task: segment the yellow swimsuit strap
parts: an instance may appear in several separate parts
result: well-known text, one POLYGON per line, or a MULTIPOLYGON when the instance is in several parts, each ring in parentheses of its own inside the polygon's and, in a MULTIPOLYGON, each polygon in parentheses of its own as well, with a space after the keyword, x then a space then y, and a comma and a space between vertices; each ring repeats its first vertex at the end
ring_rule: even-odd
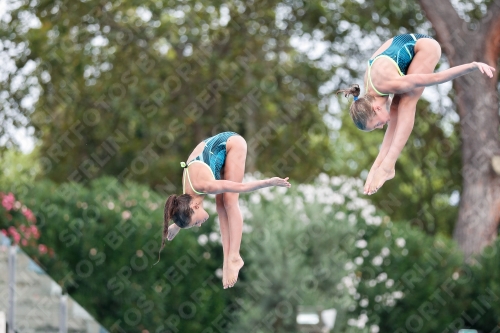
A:
MULTIPOLYGON (((368 79, 370 83, 372 88, 378 95, 383 96, 387 96, 390 94, 385 94, 378 91, 373 84, 371 77, 371 68, 374 62, 378 59, 382 57, 385 57, 392 61, 396 67, 400 76, 404 76, 396 62, 393 59, 386 55, 380 55, 376 57, 375 57, 372 62, 368 61, 368 79)), ((367 87, 367 83, 369 82, 366 82, 365 87, 367 87)))
POLYGON ((203 164, 209 168, 215 180, 215 175, 214 177, 213 172, 209 166, 205 163, 201 161, 197 160, 193 160, 186 165, 186 163, 184 162, 180 162, 182 168, 183 166, 184 170, 183 189, 183 194, 185 194, 185 179, 187 174, 187 178, 192 189, 196 194, 203 195, 208 193, 199 192, 195 190, 190 179, 188 168, 192 163, 198 162, 203 164))

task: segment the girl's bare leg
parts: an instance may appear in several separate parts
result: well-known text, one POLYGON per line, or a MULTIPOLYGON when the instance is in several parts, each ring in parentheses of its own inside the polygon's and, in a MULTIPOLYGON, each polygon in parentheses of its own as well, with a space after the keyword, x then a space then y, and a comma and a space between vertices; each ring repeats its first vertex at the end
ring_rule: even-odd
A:
MULTIPOLYGON (((374 178, 365 190, 368 193, 374 193, 383 185, 385 181, 394 177, 394 172, 396 161, 408 139, 413 128, 417 103, 425 88, 418 88, 400 95, 400 99, 398 105, 398 120, 395 127, 390 148, 379 167, 387 172, 378 179, 374 178), (390 174, 387 170, 391 170, 390 174)), ((425 74, 432 73, 440 58, 441 54, 441 49, 439 45, 435 40, 424 38, 418 40, 415 46, 415 55, 408 69, 407 74, 425 74)))
MULTIPOLYGON (((418 88, 401 95, 398 107, 398 120, 392 142, 391 146, 394 144, 402 144, 403 147, 406 143, 413 128, 417 103, 425 88, 418 88)), ((417 41, 415 48, 415 55, 408 69, 407 74, 427 74, 432 73, 440 58, 441 54, 441 49, 439 45, 435 40, 424 38, 417 41)), ((395 166, 395 161, 391 163, 390 165, 395 166)))
MULTIPOLYGON (((239 197, 239 193, 223 193, 223 200, 228 219, 227 223, 229 231, 229 249, 223 275, 223 284, 224 288, 232 287, 237 281, 239 271, 244 263, 240 255, 240 247, 242 235, 243 220, 238 201, 239 197)), ((243 180, 247 149, 246 141, 240 136, 233 136, 228 139, 226 148, 227 150, 227 155, 224 170, 224 179, 241 183, 243 180)))
POLYGON ((223 256, 224 260, 223 265, 223 275, 222 279, 223 281, 227 280, 226 273, 227 275, 227 263, 229 255, 230 242, 229 229, 229 222, 226 210, 224 204, 223 194, 216 194, 216 208, 218 215, 219 219, 221 236, 223 249, 223 256))

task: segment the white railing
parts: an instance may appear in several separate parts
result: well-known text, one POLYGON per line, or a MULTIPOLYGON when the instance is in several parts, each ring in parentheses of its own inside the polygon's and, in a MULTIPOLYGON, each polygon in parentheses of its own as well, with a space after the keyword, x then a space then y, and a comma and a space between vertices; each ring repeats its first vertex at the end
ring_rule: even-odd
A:
POLYGON ((70 330, 77 330, 89 333, 95 333, 106 332, 106 330, 69 296, 63 293, 59 285, 53 280, 19 248, 10 244, 10 240, 0 233, 0 333, 11 333, 27 331, 36 331, 37 327, 49 328, 53 332, 66 333, 70 330))
POLYGON ((0 333, 6 333, 6 322, 5 313, 1 311, 0 312, 0 333))

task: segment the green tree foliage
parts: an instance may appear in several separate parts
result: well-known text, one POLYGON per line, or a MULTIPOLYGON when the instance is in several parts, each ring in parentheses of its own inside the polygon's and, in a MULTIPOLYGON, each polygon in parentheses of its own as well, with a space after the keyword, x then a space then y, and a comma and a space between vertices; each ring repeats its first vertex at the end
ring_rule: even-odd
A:
MULTIPOLYGON (((242 197, 241 203, 246 223, 241 252, 245 263, 234 289, 223 290, 217 272, 222 262, 222 250, 213 219, 203 228, 182 232, 164 249, 160 262, 155 266, 161 235, 162 204, 165 199, 147 186, 128 182, 121 184, 112 178, 98 178, 87 187, 74 183, 55 184, 47 181, 39 182, 28 188, 18 197, 36 213, 41 242, 54 250, 54 256, 40 256, 39 260, 46 271, 99 321, 111 331, 142 332, 145 328, 151 332, 172 330, 201 332, 206 329, 238 332, 256 329, 275 332, 297 332, 296 315, 301 309, 334 308, 338 311, 335 329, 341 331, 364 330, 394 331, 406 327, 407 333, 418 326, 422 332, 467 327, 479 328, 486 332, 492 331, 499 314, 500 288, 498 282, 498 256, 500 244, 487 248, 474 266, 463 264, 462 257, 455 244, 442 235, 430 236, 409 224, 394 223, 387 217, 374 216, 375 207, 358 195, 363 181, 323 175, 310 185, 298 185, 287 191, 265 189, 242 197)), ((206 208, 214 214, 213 203, 206 208)))
POLYGON ((414 227, 391 222, 387 217, 382 225, 375 228, 371 226, 363 227, 364 234, 357 244, 357 253, 353 257, 352 265, 356 266, 352 284, 346 288, 357 300, 357 304, 351 308, 353 318, 349 321, 352 326, 383 332, 390 331, 411 332, 434 332, 457 331, 462 328, 472 328, 489 333, 497 327, 500 313, 500 290, 498 282, 498 271, 499 241, 491 247, 487 247, 474 265, 464 264, 463 257, 456 244, 445 237, 437 236, 431 237, 414 227))
POLYGON ((38 163, 39 157, 37 149, 30 154, 25 154, 15 149, 11 149, 2 153, 2 157, 0 160, 0 187, 5 191, 12 191, 18 193, 23 186, 30 186, 35 180, 36 176, 40 174, 41 170, 38 163))
MULTIPOLYGON (((21 1, 18 8, 11 12, 11 22, 3 27, 4 36, 14 37, 11 42, 24 46, 19 66, 31 61, 37 64, 32 76, 42 89, 32 119, 42 143, 43 168, 45 175, 59 182, 69 180, 84 181, 103 174, 117 175, 129 168, 134 179, 152 184, 164 183, 176 173, 178 165, 203 138, 223 130, 237 131, 249 139, 249 167, 266 172, 279 173, 282 169, 272 163, 301 137, 296 133, 304 133, 311 128, 318 138, 314 140, 301 140, 302 150, 321 156, 329 151, 328 137, 318 107, 317 93, 320 81, 313 79, 321 70, 310 65, 305 56, 295 51, 288 42, 295 29, 287 17, 279 18, 276 11, 279 1, 269 1, 264 5, 254 2, 159 1, 148 3, 131 1, 116 2, 88 1, 21 1), (37 27, 28 30, 23 16, 39 22, 37 27)), ((289 170, 288 175, 297 179, 304 178, 305 171, 319 165, 302 157, 300 164, 289 170)))
POLYGON ((473 287, 468 297, 466 312, 467 316, 460 316, 465 323, 482 331, 491 331, 498 328, 498 319, 500 316, 500 269, 498 264, 500 255, 500 241, 497 241, 482 250, 474 266, 471 267, 472 274, 467 274, 467 282, 473 287))
MULTIPOLYGON (((178 165, 202 138, 222 130, 235 130, 249 139, 249 168, 310 182, 320 171, 358 176, 369 168, 376 155, 383 133, 364 134, 355 129, 345 111, 347 106, 331 98, 332 91, 361 80, 366 59, 382 42, 400 32, 433 33, 416 2, 400 1, 264 1, 158 1, 151 3, 132 1, 40 1, 16 1, 16 8, 1 22, 0 38, 12 61, 1 72, 1 137, 6 125, 24 126, 29 115, 41 142, 40 177, 48 176, 57 182, 32 183, 31 158, 7 154, 0 160, 2 189, 11 190, 36 212, 43 242, 55 250, 55 258, 43 257, 43 266, 69 293, 110 330, 132 332, 173 330, 195 332, 227 326, 237 332, 261 326, 270 330, 292 332, 298 330, 293 319, 300 306, 336 307, 342 313, 337 322, 341 330, 418 331, 445 331, 470 326, 489 332, 498 324, 500 297, 498 262, 499 244, 485 249, 475 266, 465 266, 455 246, 441 234, 450 234, 457 212, 449 203, 450 194, 461 189, 459 141, 456 131, 443 132, 444 117, 422 100, 418 105, 415 129, 397 165, 395 177, 370 199, 394 220, 375 227, 374 207, 356 196, 361 187, 346 186, 338 202, 322 202, 319 198, 330 198, 332 189, 342 193, 343 185, 330 179, 321 186, 302 187, 283 196, 274 192, 248 197, 250 231, 243 236, 242 254, 246 264, 234 289, 222 291, 216 272, 222 262, 220 245, 210 227, 182 233, 164 250, 161 262, 153 266, 159 244, 164 194, 177 191, 181 173, 178 165), (327 50, 317 57, 310 46, 319 41, 327 50), (64 182, 69 179, 84 182, 102 175, 112 175, 117 178, 98 178, 84 185, 64 182), (292 313, 275 316, 284 304, 292 306, 292 313), (33 111, 30 97, 41 95, 33 111), (414 229, 415 224, 435 238, 414 229), (157 194, 144 184, 154 185, 157 194), (137 179, 143 186, 126 180, 137 179)), ((482 15, 482 4, 457 0, 456 5, 472 24, 482 15)))
POLYGON ((74 183, 66 183, 58 185, 48 181, 40 182, 31 188, 26 198, 36 215, 41 236, 40 241, 52 248, 55 254, 54 258, 41 258, 44 269, 80 304, 110 331, 141 332, 145 329, 154 332, 177 330, 184 332, 199 332, 212 321, 213 312, 222 311, 231 292, 223 291, 221 281, 215 274, 222 262, 220 244, 209 241, 202 246, 197 239, 203 234, 198 230, 181 233, 172 243, 168 243, 158 264, 153 266, 158 259, 158 253, 161 237, 164 198, 143 185, 138 185, 132 182, 120 184, 113 178, 98 178, 87 187, 74 183))
MULTIPOLYGON (((241 198, 247 226, 241 249, 245 264, 235 289, 223 290, 217 272, 222 262, 222 250, 218 234, 209 224, 203 228, 182 232, 164 249, 160 262, 155 266, 161 235, 162 205, 164 198, 145 186, 130 182, 121 184, 114 179, 105 177, 93 180, 88 187, 75 183, 55 184, 49 181, 38 182, 23 195, 36 214, 42 241, 54 250, 55 256, 40 259, 44 269, 78 302, 111 331, 142 332, 145 328, 151 332, 177 329, 183 332, 200 332, 204 329, 221 327, 237 331, 256 325, 268 325, 261 320, 268 313, 280 314, 270 319, 275 332, 296 332, 296 314, 300 307, 336 308, 339 312, 337 325, 341 328, 347 306, 354 303, 349 295, 335 288, 345 276, 344 265, 351 259, 354 240, 358 238, 357 221, 364 218, 369 223, 380 223, 380 218, 372 215, 376 209, 358 196, 361 182, 350 179, 323 175, 312 185, 300 185, 295 189, 282 191, 266 189, 241 198)), ((213 214, 213 203, 206 208, 213 214)))
MULTIPOLYGON (((179 192, 180 169, 178 165, 202 138, 223 130, 234 130, 246 136, 249 146, 248 168, 270 174, 275 174, 306 182, 322 171, 332 174, 346 174, 357 177, 370 168, 382 139, 380 134, 364 134, 355 129, 346 115, 347 106, 333 97, 331 93, 354 82, 361 83, 366 60, 382 42, 398 33, 413 32, 432 33, 418 5, 412 2, 283 1, 185 2, 159 1, 149 4, 127 1, 117 2, 19 2, 20 7, 11 13, 11 22, 3 27, 5 35, 11 37, 11 31, 20 31, 8 42, 20 44, 18 68, 31 61, 37 64, 33 74, 42 90, 32 118, 42 142, 40 161, 43 175, 60 182, 69 179, 83 182, 102 174, 114 175, 120 179, 130 178, 149 184, 162 193, 179 192), (41 23, 29 29, 23 17, 36 17, 41 23), (325 52, 314 52, 318 48, 325 48, 325 52)), ((398 220, 411 220, 429 233, 451 234, 458 208, 447 204, 452 193, 461 190, 459 140, 456 132, 444 134, 442 130, 443 114, 421 100, 418 106, 415 130, 397 165, 396 178, 386 184, 373 199, 376 205, 398 220)))

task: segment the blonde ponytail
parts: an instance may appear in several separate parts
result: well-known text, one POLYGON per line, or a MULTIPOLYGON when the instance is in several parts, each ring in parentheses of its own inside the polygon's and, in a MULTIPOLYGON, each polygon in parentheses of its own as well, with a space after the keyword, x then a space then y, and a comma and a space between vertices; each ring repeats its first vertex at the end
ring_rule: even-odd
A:
POLYGON ((360 88, 358 84, 354 84, 347 89, 338 90, 335 94, 343 93, 345 97, 349 97, 349 95, 354 95, 354 101, 351 105, 349 109, 349 113, 355 124, 358 129, 365 131, 366 129, 367 123, 374 115, 372 104, 374 98, 372 95, 366 94, 362 97, 358 97, 360 94, 360 88))

